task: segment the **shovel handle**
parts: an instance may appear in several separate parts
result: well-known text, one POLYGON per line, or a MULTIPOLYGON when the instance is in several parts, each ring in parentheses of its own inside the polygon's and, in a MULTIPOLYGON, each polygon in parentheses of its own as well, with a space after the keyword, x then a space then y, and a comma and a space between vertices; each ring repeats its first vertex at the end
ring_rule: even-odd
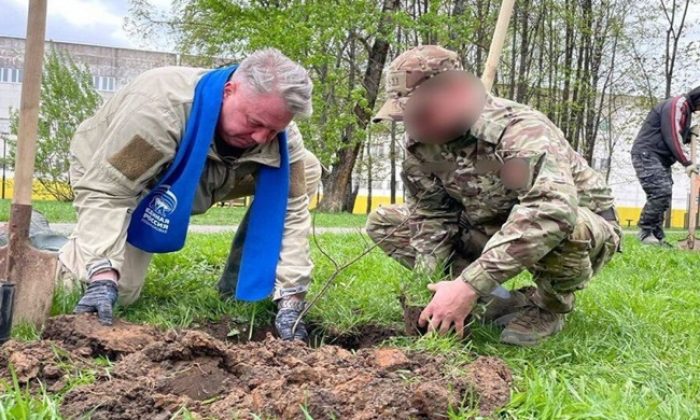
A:
POLYGON ((36 142, 38 127, 39 103, 40 99, 46 18, 47 0, 29 0, 27 27, 26 46, 24 61, 24 75, 22 84, 18 134, 18 140, 15 167, 15 188, 13 198, 13 203, 23 205, 30 205, 32 194, 32 181, 36 151, 36 142))
POLYGON ((508 28, 509 23, 516 0, 503 0, 500 9, 499 14, 491 43, 484 70, 481 79, 488 93, 490 91, 494 82, 497 69, 508 28))
MULTIPOLYGON (((700 187, 700 180, 697 174, 692 174, 690 181, 690 205, 688 219, 689 241, 695 241, 695 233, 697 226, 696 219, 697 221, 698 207, 698 195, 700 187)), ((697 139, 692 137, 690 146, 691 152, 691 160, 692 164, 696 164, 697 144, 697 139)))

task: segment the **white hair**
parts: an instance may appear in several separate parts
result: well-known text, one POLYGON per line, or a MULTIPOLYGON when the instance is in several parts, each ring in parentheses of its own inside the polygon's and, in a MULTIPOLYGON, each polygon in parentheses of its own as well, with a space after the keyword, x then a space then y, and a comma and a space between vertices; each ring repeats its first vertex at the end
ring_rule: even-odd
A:
POLYGON ((296 116, 307 117, 312 114, 312 83, 306 69, 283 54, 275 48, 267 48, 262 50, 255 51, 241 62, 233 76, 232 80, 245 79, 247 86, 252 87, 258 94, 265 94, 272 93, 277 94, 282 98, 290 112, 296 116))

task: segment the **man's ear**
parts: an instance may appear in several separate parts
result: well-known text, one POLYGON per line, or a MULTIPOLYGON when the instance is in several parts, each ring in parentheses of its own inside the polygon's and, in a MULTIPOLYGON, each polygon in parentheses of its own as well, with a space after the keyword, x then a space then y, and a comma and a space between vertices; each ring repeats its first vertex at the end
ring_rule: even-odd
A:
POLYGON ((234 92, 238 90, 239 86, 238 82, 232 81, 228 81, 224 86, 224 98, 225 98, 233 94, 234 92))

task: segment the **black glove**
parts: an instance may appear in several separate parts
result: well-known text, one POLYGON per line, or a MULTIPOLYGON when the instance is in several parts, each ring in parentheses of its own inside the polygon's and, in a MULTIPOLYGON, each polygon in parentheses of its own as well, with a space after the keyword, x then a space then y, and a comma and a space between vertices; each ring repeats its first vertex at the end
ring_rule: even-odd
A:
POLYGON ((275 325, 279 337, 283 340, 290 341, 295 340, 308 341, 308 334, 304 322, 300 321, 297 326, 296 330, 292 332, 295 323, 301 313, 305 307, 305 302, 303 301, 288 299, 281 299, 278 304, 278 311, 276 316, 275 325))
POLYGON ((99 322, 103 325, 112 325, 113 321, 113 309, 118 297, 118 291, 116 283, 110 280, 97 280, 91 282, 88 286, 86 291, 74 309, 73 313, 76 314, 97 312, 99 322))

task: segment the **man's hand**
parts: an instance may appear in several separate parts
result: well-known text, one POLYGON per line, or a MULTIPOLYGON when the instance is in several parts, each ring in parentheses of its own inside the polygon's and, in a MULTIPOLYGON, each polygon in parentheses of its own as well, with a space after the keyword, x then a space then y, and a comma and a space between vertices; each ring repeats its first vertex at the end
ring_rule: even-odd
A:
POLYGON ((464 321, 472 310, 477 300, 478 296, 473 287, 462 280, 459 279, 450 281, 443 281, 433 284, 428 285, 428 289, 435 292, 433 298, 427 307, 422 312, 419 319, 419 325, 422 327, 428 326, 428 331, 437 331, 442 335, 446 335, 454 323, 454 328, 459 338, 463 337, 464 331, 464 321))
POLYGON ((691 176, 696 175, 700 174, 700 164, 691 164, 685 168, 687 176, 689 177, 693 177, 691 176))
POLYGON ((117 282, 110 280, 93 280, 88 286, 86 291, 73 311, 74 314, 89 313, 97 312, 99 322, 103 325, 112 325, 113 321, 113 308, 118 296, 117 282))

